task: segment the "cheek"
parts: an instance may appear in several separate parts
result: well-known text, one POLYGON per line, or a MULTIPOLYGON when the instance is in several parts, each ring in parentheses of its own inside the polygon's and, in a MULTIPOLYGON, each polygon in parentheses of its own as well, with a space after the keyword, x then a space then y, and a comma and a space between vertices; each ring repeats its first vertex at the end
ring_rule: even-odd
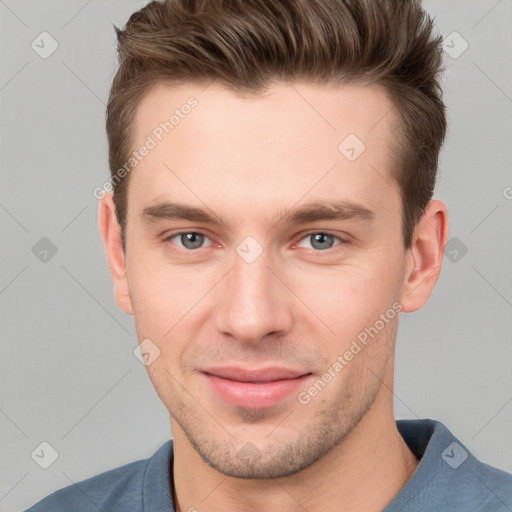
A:
POLYGON ((127 262, 127 271, 128 283, 134 311, 134 317, 139 337, 162 339, 177 321, 179 317, 182 286, 161 264, 157 264, 148 257, 152 251, 136 250, 130 253, 127 262))
POLYGON ((297 294, 308 307, 310 313, 305 309, 305 314, 313 323, 317 324, 316 331, 323 326, 328 338, 330 333, 340 349, 354 339, 366 328, 374 325, 377 320, 390 309, 394 319, 399 290, 400 275, 398 262, 387 261, 382 257, 376 257, 373 262, 346 265, 335 269, 331 268, 324 272, 313 271, 309 274, 304 271, 296 281, 297 287, 297 294))
POLYGON ((207 295, 218 279, 218 273, 196 266, 173 266, 164 261, 159 253, 155 258, 156 251, 141 249, 138 253, 134 251, 134 256, 127 267, 129 288, 132 301, 137 332, 139 339, 149 338, 158 345, 163 353, 179 351, 181 345, 186 343, 180 343, 180 338, 186 338, 191 325, 195 325, 197 330, 204 322, 204 309, 207 302, 207 295))

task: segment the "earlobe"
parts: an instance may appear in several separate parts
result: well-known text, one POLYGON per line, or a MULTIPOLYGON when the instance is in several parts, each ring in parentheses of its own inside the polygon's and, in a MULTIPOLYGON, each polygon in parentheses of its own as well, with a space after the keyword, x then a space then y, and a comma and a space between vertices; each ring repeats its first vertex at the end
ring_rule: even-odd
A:
POLYGON ((407 250, 406 270, 404 278, 401 301, 403 312, 413 312, 424 306, 428 300, 440 275, 444 254, 444 248, 446 244, 448 235, 448 216, 446 206, 440 201, 434 200, 429 202, 415 230, 411 247, 407 250))
POLYGON ((114 284, 115 299, 119 307, 128 314, 133 314, 132 304, 130 298, 126 270, 125 254, 122 247, 120 227, 116 217, 116 209, 112 194, 108 193, 101 198, 99 203, 98 218, 99 226, 105 247, 111 274, 114 284))

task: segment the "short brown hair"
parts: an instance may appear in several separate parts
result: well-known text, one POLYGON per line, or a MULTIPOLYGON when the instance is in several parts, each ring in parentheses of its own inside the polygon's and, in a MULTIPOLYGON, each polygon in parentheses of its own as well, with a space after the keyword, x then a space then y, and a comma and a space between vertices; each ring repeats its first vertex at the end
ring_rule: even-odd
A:
MULTIPOLYGON (((161 82, 176 80, 197 83, 208 83, 214 80, 239 93, 259 93, 276 80, 289 81, 300 80, 318 84, 351 82, 380 85, 386 90, 398 114, 396 141, 398 151, 395 176, 402 199, 402 229, 405 248, 410 246, 414 229, 432 196, 435 185, 439 153, 446 133, 446 117, 439 80, 442 61, 441 37, 434 34, 434 23, 422 8, 419 0, 168 0, 151 2, 131 16, 123 31, 118 29, 119 68, 114 78, 108 103, 106 124, 109 147, 109 165, 113 179, 128 160, 133 143, 135 112, 144 94, 153 86, 161 82)), ((114 182, 114 200, 124 243, 129 175, 114 182)))

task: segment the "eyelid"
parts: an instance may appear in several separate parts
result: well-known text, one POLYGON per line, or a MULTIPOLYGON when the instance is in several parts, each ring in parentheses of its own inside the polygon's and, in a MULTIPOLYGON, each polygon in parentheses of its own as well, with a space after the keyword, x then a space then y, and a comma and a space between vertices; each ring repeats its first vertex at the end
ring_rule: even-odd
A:
POLYGON ((307 232, 301 234, 300 236, 294 244, 294 247, 298 245, 299 242, 312 235, 317 234, 323 234, 331 236, 339 240, 339 242, 331 247, 324 250, 320 250, 312 248, 307 248, 305 249, 313 251, 316 253, 326 253, 330 252, 335 251, 337 247, 345 244, 349 242, 349 238, 348 235, 345 237, 340 234, 333 232, 329 230, 315 229, 317 230, 311 230, 307 232))
POLYGON ((185 234, 189 234, 192 233, 204 236, 210 243, 197 249, 188 249, 177 244, 172 244, 177 246, 179 249, 190 252, 194 252, 207 247, 211 247, 217 245, 205 231, 200 229, 182 229, 177 231, 167 232, 163 238, 164 241, 169 242, 175 237, 185 234))

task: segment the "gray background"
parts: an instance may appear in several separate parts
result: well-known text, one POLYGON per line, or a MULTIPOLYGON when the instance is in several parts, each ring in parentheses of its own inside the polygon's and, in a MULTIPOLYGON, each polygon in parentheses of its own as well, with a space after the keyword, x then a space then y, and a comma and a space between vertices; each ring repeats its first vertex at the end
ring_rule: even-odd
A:
MULTIPOLYGON (((157 397, 142 365, 132 353, 137 343, 132 319, 115 306, 112 285, 97 225, 97 202, 91 191, 108 179, 107 150, 104 123, 105 102, 115 70, 115 35, 110 21, 123 26, 130 14, 144 3, 139 1, 98 1, 0 0, 1 72, 0 76, 2 181, 0 201, 1 245, 0 297, 2 321, 1 396, 0 511, 22 510, 52 491, 98 473, 152 454, 170 435, 168 413, 157 397), (30 456, 43 440, 49 442, 60 455, 48 469, 42 469, 30 456), (43 59, 30 45, 46 30, 60 45, 50 57, 43 59), (45 236, 57 247, 57 253, 44 255, 36 244, 45 236)), ((479 459, 512 472, 511 440, 512 424, 511 322, 512 295, 511 242, 512 191, 510 127, 512 108, 511 56, 512 52, 511 0, 426 2, 449 46, 444 83, 450 128, 443 154, 436 197, 447 203, 451 218, 450 260, 446 257, 441 279, 428 305, 416 314, 402 315, 397 351, 396 412, 398 418, 431 417, 443 421, 479 459), (452 32, 456 31, 470 46, 460 55, 465 42, 452 32)))

